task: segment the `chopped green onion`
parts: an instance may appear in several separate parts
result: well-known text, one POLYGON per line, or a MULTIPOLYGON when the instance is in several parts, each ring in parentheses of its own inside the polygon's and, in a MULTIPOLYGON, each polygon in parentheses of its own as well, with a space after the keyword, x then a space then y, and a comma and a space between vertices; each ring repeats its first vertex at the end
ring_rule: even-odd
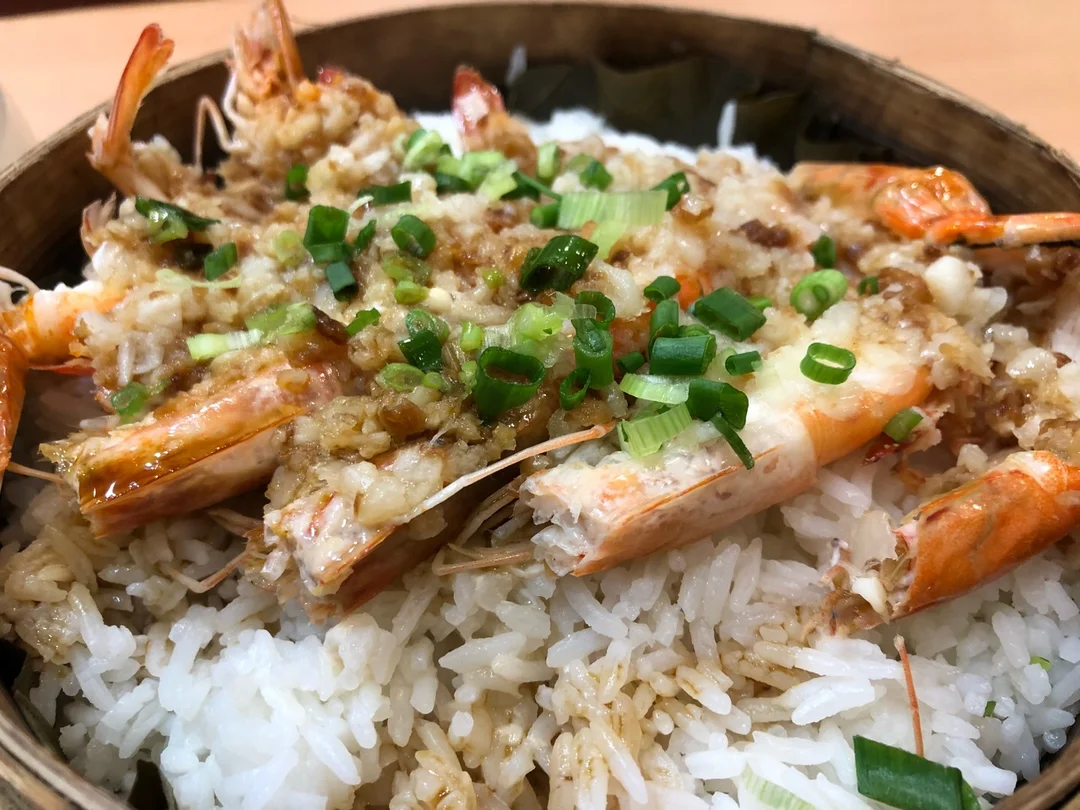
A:
POLYGON ((678 335, 679 325, 679 307, 677 301, 670 299, 666 299, 657 303, 650 317, 649 328, 649 352, 654 342, 659 337, 674 337, 678 335))
POLYGON ((815 806, 804 800, 792 792, 762 777, 750 768, 746 768, 743 774, 740 778, 742 787, 758 802, 773 810, 818 810, 815 806))
POLYGON ((383 259, 381 265, 384 273, 394 281, 410 281, 422 285, 426 283, 430 277, 431 269, 428 264, 408 254, 402 253, 392 253, 383 259))
POLYGON ((827 269, 833 269, 836 265, 836 250, 834 241, 829 236, 822 234, 811 247, 811 252, 817 265, 822 268, 827 269))
POLYGON ((613 357, 613 338, 609 332, 588 319, 582 319, 575 324, 576 330, 573 345, 577 366, 590 372, 590 386, 594 388, 602 388, 614 382, 613 357))
POLYGON ((991 700, 986 703, 983 714, 983 717, 986 718, 992 717, 996 708, 996 701, 991 700))
POLYGON ((1030 664, 1036 664, 1048 672, 1051 668, 1051 662, 1047 659, 1043 657, 1037 656, 1032 656, 1030 660, 1030 664))
POLYGON ((506 162, 506 157, 502 152, 493 150, 465 152, 462 156, 459 163, 460 168, 459 172, 450 171, 451 174, 457 174, 468 182, 472 188, 476 188, 488 173, 495 170, 506 162))
POLYGON ((376 309, 372 308, 367 310, 361 310, 346 327, 347 334, 351 337, 355 336, 365 328, 378 322, 380 318, 380 312, 376 309))
POLYGON ((649 284, 645 288, 643 292, 645 298, 658 303, 661 301, 672 298, 680 291, 681 285, 675 278, 666 276, 660 276, 655 279, 649 284))
POLYGON ((638 351, 626 354, 616 360, 616 366, 624 375, 633 373, 640 369, 646 362, 644 355, 638 351))
POLYGON ((652 188, 659 190, 665 191, 666 195, 665 210, 670 210, 677 205, 683 196, 690 191, 690 186, 685 173, 680 171, 673 174, 652 188))
POLYGON ((907 439, 911 432, 923 419, 922 415, 910 408, 905 408, 892 417, 883 428, 883 432, 895 442, 902 443, 907 439))
POLYGON ((188 337, 186 343, 192 359, 198 361, 213 358, 226 353, 253 347, 262 344, 266 337, 264 333, 258 330, 252 330, 227 333, 223 334, 205 333, 188 337))
POLYGON ((369 247, 376 233, 376 225, 375 220, 371 220, 364 225, 358 233, 353 243, 352 248, 353 254, 361 253, 369 247))
POLYGON ((271 340, 275 337, 309 331, 316 327, 316 317, 310 305, 304 301, 291 304, 280 304, 272 306, 246 319, 245 324, 248 330, 262 332, 266 340, 271 340))
POLYGON ((402 363, 389 363, 380 372, 377 379, 383 386, 399 392, 406 392, 411 391, 423 384, 424 372, 413 366, 402 363))
POLYGON ((304 245, 317 263, 325 264, 337 261, 348 261, 351 252, 344 242, 350 216, 348 211, 325 205, 316 205, 310 210, 303 242, 304 245))
POLYGON ((816 382, 825 384, 834 385, 842 383, 847 380, 856 364, 856 357, 851 351, 825 343, 814 342, 810 344, 805 355, 800 364, 800 370, 804 376, 816 382))
POLYGON ((340 301, 348 301, 355 297, 359 290, 358 284, 348 263, 340 261, 336 261, 326 266, 325 271, 326 278, 336 299, 340 301))
POLYGON ((696 336, 679 338, 659 337, 651 345, 649 358, 650 370, 653 374, 669 376, 688 376, 704 374, 716 353, 716 339, 712 334, 705 336, 696 336))
POLYGON ((424 331, 432 331, 441 343, 445 342, 449 335, 450 329, 449 325, 443 320, 425 310, 419 309, 413 309, 406 314, 405 321, 406 328, 410 336, 414 336, 424 331))
POLYGON ((375 185, 366 187, 359 190, 356 198, 367 197, 372 197, 371 204, 377 207, 387 205, 410 202, 412 197, 411 181, 404 181, 398 184, 388 185, 375 185))
POLYGON ((583 368, 577 368, 560 382, 559 391, 560 408, 567 411, 572 410, 583 402, 590 386, 590 372, 583 368))
POLYGON ((564 292, 583 276, 588 266, 597 254, 597 245, 579 236, 570 234, 562 234, 552 238, 543 248, 534 248, 530 249, 520 269, 520 286, 527 291, 534 293, 550 289, 564 292))
POLYGON ((213 289, 234 289, 240 286, 243 280, 238 276, 219 281, 199 281, 169 268, 163 268, 156 271, 155 275, 157 283, 163 287, 180 290, 196 288, 213 289))
POLYGON ((479 272, 484 283, 489 289, 495 290, 502 286, 505 282, 505 278, 502 273, 498 268, 485 268, 479 272))
POLYGON ((736 429, 741 429, 745 426, 749 403, 747 395, 728 383, 700 378, 694 378, 689 381, 687 392, 687 407, 692 417, 701 421, 709 421, 719 414, 736 429))
POLYGON ((299 163, 291 166, 286 175, 284 196, 288 200, 298 201, 307 199, 309 195, 309 191, 306 186, 306 182, 308 175, 308 166, 299 163))
POLYGON ((773 303, 771 299, 765 296, 748 296, 747 301, 761 312, 768 308, 773 306, 773 303))
POLYGON ((203 231, 220 220, 201 217, 179 206, 146 197, 136 197, 135 206, 136 211, 148 220, 152 241, 159 243, 187 237, 190 231, 203 231))
POLYGON ((471 322, 466 321, 462 324, 459 344, 462 350, 466 352, 472 352, 480 349, 483 344, 484 336, 484 331, 483 327, 471 322))
POLYGON ((847 289, 847 279, 840 271, 829 269, 813 272, 799 281, 792 290, 789 303, 800 313, 812 320, 817 318, 827 309, 843 299, 847 289))
MULTIPOLYGON (((541 195, 557 202, 562 199, 562 195, 552 190, 548 185, 521 172, 515 172, 513 176, 516 184, 517 197, 525 196, 538 201, 541 195)), ((506 198, 513 198, 509 194, 506 198)))
POLYGON ((561 151, 557 143, 549 142, 540 146, 537 151, 537 176, 540 181, 549 185, 560 172, 561 164, 561 151))
POLYGON ((607 220, 596 225, 589 239, 598 247, 598 254, 602 259, 607 260, 617 242, 624 234, 627 228, 625 223, 613 220, 607 220))
POLYGON ((523 179, 532 180, 522 173, 515 171, 512 175, 515 185, 511 190, 502 195, 501 200, 516 200, 525 198, 539 202, 541 195, 540 191, 533 185, 522 181, 523 179))
POLYGON ((978 800, 964 780, 958 768, 945 766, 901 749, 855 735, 854 745, 857 785, 860 794, 901 810, 978 810, 978 800))
POLYGON ((879 293, 879 279, 876 277, 870 276, 872 277, 866 277, 860 280, 857 286, 857 293, 860 295, 875 295, 879 293))
POLYGON ((691 313, 709 328, 717 330, 733 340, 745 341, 767 321, 764 314, 739 293, 729 288, 720 288, 695 301, 691 313))
POLYGON ((538 205, 533 208, 530 213, 530 221, 536 228, 546 229, 555 228, 559 215, 560 203, 554 202, 548 204, 538 205))
POLYGON ((396 283, 394 291, 395 302, 406 305, 418 304, 427 298, 428 292, 427 288, 409 280, 403 280, 396 283))
POLYGON ((754 467, 755 459, 742 440, 734 426, 721 415, 716 415, 709 421, 713 426, 725 439, 744 467, 748 471, 754 467))
POLYGON ((733 354, 725 358, 724 368, 727 373, 732 376, 742 376, 756 371, 762 365, 761 354, 757 351, 750 351, 741 353, 733 354))
POLYGON ((504 161, 501 165, 487 174, 477 188, 477 192, 491 201, 495 201, 517 190, 518 184, 514 177, 516 170, 516 163, 512 161, 504 161))
POLYGON ((684 380, 677 380, 666 377, 626 373, 619 384, 620 390, 629 395, 642 400, 670 405, 676 405, 687 401, 689 394, 689 383, 684 380))
POLYGON ((150 395, 150 390, 142 383, 132 381, 111 395, 110 402, 115 413, 121 417, 121 422, 125 424, 134 420, 143 410, 150 395))
POLYGON ((436 239, 434 232, 424 222, 414 215, 406 214, 401 217, 396 225, 391 228, 391 236, 396 244, 401 250, 418 258, 422 259, 427 257, 435 247, 436 239))
POLYGON ((575 300, 576 305, 586 307, 590 306, 595 308, 595 314, 593 318, 597 324, 603 328, 609 327, 616 315, 615 307, 612 301, 605 295, 599 291, 588 290, 580 292, 575 300))
POLYGON ((426 372, 440 370, 442 366, 441 352, 442 347, 437 335, 432 330, 424 330, 398 341, 399 348, 410 364, 426 372))
POLYGON ((469 193, 472 189, 469 183, 459 176, 436 171, 433 176, 436 182, 436 189, 438 194, 469 193))
POLYGON ((711 334, 710 330, 700 324, 689 324, 685 325, 680 325, 676 337, 686 337, 703 336, 711 334))
POLYGON ((594 191, 570 192, 563 195, 560 206, 557 226, 562 229, 576 229, 590 221, 599 223, 611 220, 623 223, 631 228, 658 224, 663 218, 666 195, 664 191, 648 191, 618 192, 605 193, 594 191))
POLYGON ((214 281, 236 265, 238 258, 236 244, 232 242, 227 242, 211 251, 204 259, 204 276, 209 281, 214 281))
POLYGON ((471 360, 462 364, 459 375, 459 382, 467 389, 471 392, 475 384, 479 367, 477 361, 471 360))
POLYGON ((611 183, 613 178, 601 162, 587 155, 579 154, 570 161, 567 168, 573 171, 577 171, 582 184, 588 188, 594 188, 604 191, 611 183))
POLYGON ((302 264, 307 254, 299 234, 295 230, 288 229, 276 234, 272 244, 272 252, 275 259, 285 266, 294 268, 302 264))
POLYGON ((655 415, 640 417, 627 421, 623 421, 618 424, 618 436, 621 448, 635 458, 641 458, 658 452, 666 442, 674 438, 693 423, 685 404, 679 404, 666 411, 655 415))
POLYGON ((484 350, 479 357, 473 395, 477 411, 485 421, 490 421, 503 412, 522 405, 534 396, 544 378, 545 368, 541 361, 533 357, 499 347, 492 346, 484 350))
POLYGON ((448 390, 448 386, 442 375, 437 372, 428 372, 423 376, 422 384, 424 387, 444 392, 448 390))
POLYGON ((441 154, 444 142, 440 135, 434 131, 419 129, 412 133, 406 142, 402 168, 407 171, 414 171, 434 166, 441 154))

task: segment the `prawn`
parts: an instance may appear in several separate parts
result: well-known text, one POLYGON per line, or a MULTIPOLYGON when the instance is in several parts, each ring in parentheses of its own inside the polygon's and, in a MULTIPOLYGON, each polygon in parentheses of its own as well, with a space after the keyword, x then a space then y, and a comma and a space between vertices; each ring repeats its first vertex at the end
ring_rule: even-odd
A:
POLYGON ((42 451, 77 494, 80 508, 97 536, 127 531, 155 519, 187 513, 219 502, 250 489, 269 478, 277 463, 276 428, 340 394, 345 374, 334 358, 296 366, 287 358, 271 362, 255 373, 211 378, 169 401, 135 425, 117 427, 102 436, 79 437, 42 446, 42 451))
POLYGON ((942 167, 917 168, 880 164, 849 164, 801 163, 794 167, 787 178, 795 192, 812 199, 826 197, 837 205, 852 209, 867 220, 874 220, 901 236, 942 244, 962 242, 972 245, 996 244, 1009 247, 1080 239, 1080 214, 1067 212, 1000 215, 993 214, 988 203, 961 173, 942 167))
POLYGON ((501 151, 508 159, 515 160, 521 170, 531 174, 535 171, 537 158, 536 148, 524 124, 507 113, 500 92, 473 68, 462 65, 457 68, 453 81, 452 96, 452 111, 466 148, 471 150, 490 149, 501 151))
POLYGON ((835 588, 813 624, 828 624, 845 629, 866 628, 907 616, 963 594, 1008 571, 1055 544, 1080 523, 1080 468, 1047 451, 1017 452, 973 480, 922 505, 903 518, 895 532, 895 557, 867 561, 861 567, 840 561, 828 572, 835 588))

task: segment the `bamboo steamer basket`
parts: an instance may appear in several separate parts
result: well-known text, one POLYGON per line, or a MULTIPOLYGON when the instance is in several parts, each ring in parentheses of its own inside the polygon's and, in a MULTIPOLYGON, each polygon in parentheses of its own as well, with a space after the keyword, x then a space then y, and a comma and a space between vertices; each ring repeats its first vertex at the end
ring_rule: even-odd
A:
MULTIPOLYGON (((1080 166, 1019 126, 918 74, 807 30, 753 20, 657 7, 575 3, 550 5, 502 4, 465 5, 394 13, 314 29, 299 35, 299 45, 310 75, 318 65, 335 65, 364 76, 393 95, 404 109, 446 110, 452 73, 459 63, 470 63, 490 78, 504 77, 514 46, 525 46, 530 70, 506 91, 511 108, 544 116, 555 106, 587 105, 602 112, 613 125, 689 144, 715 142, 715 126, 724 100, 737 100, 736 140, 748 138, 782 165, 796 159, 885 160, 921 165, 940 163, 964 172, 999 211, 1080 210, 1080 166)), ((0 173, 0 263, 48 284, 76 274, 85 261, 78 235, 82 207, 112 190, 86 163, 87 129, 104 106, 82 116, 0 173)), ((146 810, 168 806, 153 781, 127 804, 80 778, 48 747, 35 739, 9 692, 19 653, 9 645, 0 651, 0 807, 21 810, 146 810)), ((196 100, 202 95, 220 97, 227 79, 223 53, 175 67, 144 102, 133 134, 140 140, 160 133, 190 158, 196 100)), ((1064 750, 1044 763, 1042 775, 997 805, 1002 810, 1080 809, 1080 744, 1073 733, 1064 750)))

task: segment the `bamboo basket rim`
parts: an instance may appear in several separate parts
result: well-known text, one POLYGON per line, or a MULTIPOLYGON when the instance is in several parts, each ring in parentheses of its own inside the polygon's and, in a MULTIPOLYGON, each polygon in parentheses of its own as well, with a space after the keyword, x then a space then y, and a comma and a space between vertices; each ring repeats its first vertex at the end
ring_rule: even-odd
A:
MULTIPOLYGON (((845 56, 917 93, 926 95, 983 120, 1009 148, 1023 146, 1065 175, 1059 191, 1074 200, 1080 209, 1080 166, 1063 150, 1055 148, 1018 123, 943 84, 897 62, 867 52, 809 28, 754 18, 649 2, 590 2, 586 0, 564 0, 539 6, 526 0, 491 0, 479 2, 454 2, 427 8, 385 10, 329 23, 296 28, 300 47, 320 36, 374 22, 458 14, 510 15, 540 8, 555 16, 585 9, 615 15, 657 15, 723 23, 743 23, 765 30, 805 37, 807 63, 822 54, 845 56)), ((0 805, 5 805, 5 796, 33 800, 41 810, 84 808, 91 810, 122 810, 127 806, 115 796, 83 779, 10 718, 11 701, 5 690, 0 690, 0 805)), ((1046 810, 1058 806, 1080 810, 1080 744, 1071 733, 1070 741, 1033 783, 1028 783, 995 805, 1003 810, 1046 810)), ((74 138, 82 137, 100 114, 108 111, 108 100, 92 108, 11 162, 0 174, 0 200, 4 200, 23 175, 49 159, 74 138)), ((183 79, 223 65, 228 52, 217 51, 170 67, 155 85, 155 94, 183 79)), ((514 43, 506 42, 507 55, 514 43)), ((1 243, 0 264, 5 260, 1 243)))

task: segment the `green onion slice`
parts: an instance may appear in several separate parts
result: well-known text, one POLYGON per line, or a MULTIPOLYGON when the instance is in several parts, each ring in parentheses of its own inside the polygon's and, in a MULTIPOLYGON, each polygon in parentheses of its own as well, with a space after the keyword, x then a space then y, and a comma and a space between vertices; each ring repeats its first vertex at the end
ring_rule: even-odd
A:
POLYGON ((679 327, 679 307, 677 301, 669 299, 658 302, 650 316, 649 329, 649 351, 657 338, 664 337, 674 337, 678 335, 679 327))
POLYGON ((406 253, 421 259, 426 258, 435 247, 436 239, 434 232, 424 222, 414 215, 406 214, 401 217, 396 225, 391 228, 391 236, 398 247, 406 253))
POLYGON ((716 415, 709 421, 713 426, 725 439, 744 467, 748 471, 754 467, 755 460, 738 433, 736 428, 721 415, 716 415))
POLYGON ((349 263, 342 261, 335 261, 326 266, 325 271, 326 278, 336 299, 340 301, 348 301, 355 297, 360 290, 349 263))
POLYGON ((923 417, 920 413, 910 408, 905 408, 892 417, 883 428, 883 432, 894 441, 900 443, 904 442, 918 424, 922 421, 923 417))
POLYGON ((515 172, 513 176, 517 186, 517 197, 525 196, 538 201, 541 195, 557 202, 562 199, 562 195, 554 191, 546 184, 521 172, 515 172))
POLYGON ((437 336, 433 331, 425 329, 398 342, 400 350, 410 364, 426 372, 439 371, 442 367, 442 361, 441 356, 442 346, 437 336))
POLYGON ((264 333, 258 330, 250 330, 221 334, 207 333, 195 335, 188 337, 186 343, 192 359, 198 361, 215 358, 219 355, 260 345, 265 341, 266 337, 264 333))
POLYGON ((1030 660, 1030 664, 1036 664, 1048 672, 1051 668, 1052 664, 1049 660, 1043 657, 1037 656, 1032 656, 1030 660))
POLYGON ((361 310, 346 327, 347 334, 352 337, 358 334, 367 327, 379 322, 380 316, 380 312, 376 309, 372 308, 367 310, 361 310))
POLYGON ((211 251, 204 259, 204 276, 209 281, 214 281, 236 265, 238 258, 237 248, 235 242, 227 242, 211 251))
POLYGON ((351 251, 344 242, 350 216, 348 211, 330 206, 318 205, 310 209, 303 243, 316 262, 321 264, 349 260, 351 251))
POLYGON ((460 159, 461 170, 459 176, 463 177, 474 189, 478 186, 487 174, 504 164, 507 159, 503 153, 495 150, 465 152, 460 159))
POLYGON ((710 330, 700 324, 689 324, 685 325, 680 325, 676 337, 684 337, 703 336, 711 334, 710 330))
POLYGON ((560 203, 555 202, 536 206, 530 211, 530 222, 536 227, 542 229, 548 229, 556 227, 559 215, 560 203))
POLYGON ((817 318, 827 309, 843 299, 847 289, 847 279, 840 271, 829 269, 813 272, 799 281, 792 290, 789 303, 799 312, 812 320, 817 318))
POLYGON ((590 221, 594 222, 617 221, 629 227, 638 227, 658 224, 663 218, 667 197, 664 191, 646 191, 618 192, 603 193, 595 191, 571 192, 562 195, 557 226, 562 229, 576 229, 590 221))
POLYGON ((704 374, 716 353, 716 339, 712 334, 703 336, 679 337, 659 337, 652 342, 649 358, 650 370, 652 374, 671 376, 692 376, 704 374))
POLYGON ((431 274, 431 267, 426 263, 406 253, 392 253, 383 259, 381 265, 384 273, 394 281, 410 281, 421 285, 426 283, 429 279, 431 274))
POLYGON ((316 325, 316 318, 314 312, 309 304, 304 301, 291 304, 280 304, 272 306, 246 319, 245 324, 248 330, 261 332, 267 340, 280 336, 313 330, 316 325))
POLYGON ((492 346, 484 350, 479 357, 473 393, 474 400, 478 412, 485 421, 491 421, 501 413, 527 403, 535 394, 544 378, 545 370, 543 363, 536 358, 506 349, 492 346))
POLYGON ((858 283, 856 292, 860 295, 875 295, 879 293, 879 278, 871 276, 863 278, 858 283))
POLYGON ((726 357, 724 363, 725 371, 732 376, 741 376, 749 374, 761 367, 762 361, 759 351, 749 351, 747 352, 732 354, 726 357))
POLYGON ((469 183, 459 176, 436 171, 433 176, 436 182, 436 189, 438 194, 446 194, 469 193, 472 189, 469 183))
POLYGON ((590 386, 590 372, 583 368, 577 368, 560 382, 559 391, 560 408, 567 411, 572 410, 583 402, 590 386))
POLYGON ((665 210, 670 210, 677 205, 683 196, 690 191, 690 185, 684 172, 679 171, 673 174, 655 186, 653 190, 660 190, 666 192, 665 210))
POLYGON ((284 197, 289 200, 298 201, 307 199, 309 195, 309 191, 306 186, 306 182, 308 174, 308 166, 299 163, 292 165, 286 174, 284 197))
POLYGON ((742 787, 761 804, 774 810, 819 810, 811 804, 790 791, 762 777, 748 767, 740 778, 742 787))
POLYGON ((670 405, 677 405, 687 401, 689 394, 689 382, 685 380, 672 379, 667 377, 626 373, 620 381, 619 386, 620 390, 629 395, 642 400, 670 405))
POLYGON ((357 195, 358 199, 362 197, 372 197, 371 204, 375 207, 401 203, 410 202, 412 197, 411 181, 404 181, 398 184, 388 185, 374 185, 360 189, 357 195))
POLYGON ((600 327, 605 328, 610 326, 616 315, 615 307, 612 301, 605 295, 599 291, 587 290, 578 294, 575 300, 576 305, 584 307, 594 307, 595 315, 591 316, 600 327))
POLYGON ((804 376, 816 382, 825 384, 834 385, 842 383, 847 380, 856 365, 856 357, 851 351, 825 343, 814 342, 810 344, 805 355, 800 364, 800 370, 804 376))
POLYGON ((597 245, 599 255, 602 259, 607 260, 617 242, 624 234, 627 228, 623 222, 611 220, 598 223, 590 237, 590 241, 597 245))
POLYGON ((535 293, 547 289, 552 289, 564 292, 583 276, 588 266, 595 257, 598 250, 596 245, 580 236, 569 234, 554 236, 543 248, 534 248, 530 249, 520 269, 520 283, 522 288, 529 292, 535 293))
POLYGON ((146 197, 136 197, 135 206, 136 211, 147 219, 152 240, 159 243, 187 237, 189 231, 203 232, 212 224, 219 222, 219 220, 202 217, 176 205, 146 197))
POLYGON ((485 285, 490 289, 495 290, 501 287, 505 282, 505 278, 501 271, 497 268, 485 268, 479 272, 485 285))
POLYGON ((537 176, 540 181, 549 185, 560 172, 561 164, 561 151, 557 143, 549 142, 540 146, 537 151, 537 176))
POLYGON ((694 378, 689 381, 687 389, 687 407, 692 417, 701 421, 709 421, 719 414, 736 429, 741 429, 745 426, 749 403, 747 395, 733 386, 725 382, 709 380, 704 378, 694 378))
POLYGON ((371 220, 364 225, 358 233, 353 243, 352 248, 353 254, 357 254, 366 250, 370 245, 374 238, 376 231, 376 225, 375 220, 371 220))
POLYGON ((395 302, 405 305, 410 305, 417 304, 425 300, 428 294, 427 288, 410 280, 403 280, 396 283, 394 290, 395 302))
POLYGON ((308 254, 303 245, 300 235, 295 230, 287 229, 279 233, 275 236, 271 247, 274 258, 287 267, 297 267, 301 265, 308 254))
POLYGON ((428 372, 423 376, 422 385, 425 387, 443 392, 447 391, 449 387, 444 377, 437 372, 428 372))
POLYGON ((836 267, 836 250, 834 241, 829 236, 822 234, 811 247, 811 252, 817 265, 822 268, 829 269, 836 267))
POLYGON ((613 178, 601 162, 587 155, 579 154, 570 161, 567 168, 573 171, 577 171, 582 184, 588 188, 594 188, 604 191, 611 183, 613 178))
POLYGON ((720 288, 698 299, 692 307, 692 314, 709 328, 717 330, 733 340, 745 341, 766 322, 766 317, 761 311, 736 291, 729 288, 720 288))
POLYGON ((773 306, 773 303, 771 299, 765 296, 749 296, 747 298, 748 302, 760 311, 763 311, 768 308, 773 306))
POLYGON ((988 718, 993 716, 996 708, 996 701, 991 700, 986 703, 983 714, 983 717, 988 718))
POLYGON ((462 350, 466 352, 472 352, 482 348, 484 337, 484 331, 483 327, 468 321, 464 321, 461 327, 461 334, 459 344, 462 350))
POLYGON ((487 174, 477 188, 477 193, 482 195, 492 202, 498 200, 506 195, 510 195, 519 187, 514 175, 517 173, 517 164, 513 161, 504 161, 501 165, 487 174))
POLYGON ((125 424, 131 422, 141 414, 151 394, 149 388, 143 384, 136 381, 132 381, 111 395, 110 402, 115 413, 121 417, 121 422, 125 424))
POLYGON ((958 768, 945 766, 901 749, 855 735, 854 744, 857 784, 859 794, 901 810, 977 810, 979 804, 974 792, 964 780, 958 768))
POLYGON ((419 129, 411 134, 405 145, 405 153, 402 164, 402 168, 407 171, 416 171, 434 166, 442 153, 444 142, 441 136, 437 132, 419 129))
POLYGON ((666 442, 674 438, 693 423, 685 404, 678 404, 668 410, 658 414, 636 418, 632 420, 620 422, 618 426, 618 436, 621 448, 635 458, 641 458, 658 452, 666 442))
POLYGON ((675 278, 666 276, 660 276, 655 279, 649 284, 645 288, 643 292, 645 298, 658 303, 661 301, 672 298, 680 291, 681 285, 675 278))
POLYGON ((402 363, 389 363, 381 370, 377 377, 378 382, 387 388, 401 392, 408 392, 423 384, 424 372, 413 366, 402 363))
POLYGON ((613 352, 613 340, 610 332, 588 319, 581 319, 575 323, 576 333, 573 342, 573 346, 578 369, 586 369, 590 374, 590 386, 594 388, 602 388, 609 385, 614 381, 613 352))
POLYGON ((638 371, 646 362, 644 355, 638 351, 634 351, 616 359, 616 366, 621 373, 628 374, 638 371))
POLYGON ((450 329, 449 325, 443 320, 423 309, 413 309, 406 314, 405 321, 406 328, 410 336, 414 336, 423 331, 432 331, 441 343, 445 342, 449 335, 450 329))

